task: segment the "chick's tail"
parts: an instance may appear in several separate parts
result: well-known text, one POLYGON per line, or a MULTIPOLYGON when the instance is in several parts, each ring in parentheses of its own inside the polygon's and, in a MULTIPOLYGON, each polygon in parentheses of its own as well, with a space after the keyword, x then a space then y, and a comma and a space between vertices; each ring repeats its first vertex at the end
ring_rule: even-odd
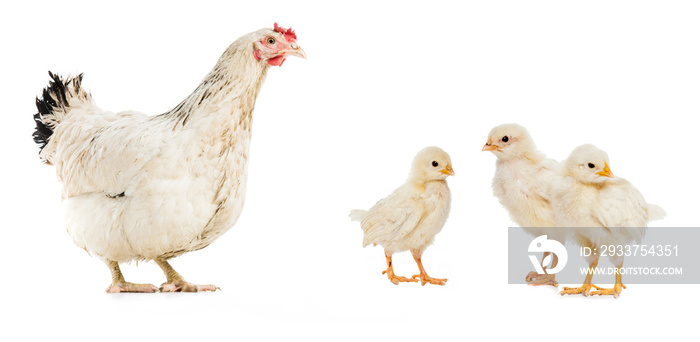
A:
POLYGON ((657 205, 652 204, 648 204, 647 206, 648 220, 651 221, 655 220, 659 220, 665 217, 666 213, 664 209, 657 205))
POLYGON ((366 216, 367 212, 366 210, 351 210, 349 216, 352 221, 362 221, 362 219, 366 216))
POLYGON ((39 154, 41 159, 47 163, 51 163, 51 155, 47 153, 43 153, 44 147, 48 144, 55 129, 68 114, 73 109, 78 108, 95 107, 91 94, 84 89, 81 85, 83 75, 81 74, 75 77, 69 77, 65 80, 49 71, 50 80, 49 84, 44 90, 41 98, 37 97, 36 102, 38 113, 33 115, 36 126, 33 136, 34 141, 38 144, 40 149, 39 154))

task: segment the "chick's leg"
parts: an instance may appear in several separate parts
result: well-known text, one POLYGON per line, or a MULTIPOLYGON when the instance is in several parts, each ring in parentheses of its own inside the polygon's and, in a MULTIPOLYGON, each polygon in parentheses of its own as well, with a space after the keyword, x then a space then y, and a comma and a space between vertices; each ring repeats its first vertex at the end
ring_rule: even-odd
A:
MULTIPOLYGON (((529 283, 527 284, 533 286, 550 285, 558 288, 558 283, 556 282, 554 274, 540 274, 532 270, 526 277, 526 281, 529 283)), ((543 252, 542 263, 548 255, 552 254, 552 264, 551 268, 557 267, 558 262, 558 258, 556 254, 548 252, 543 252)), ((546 270, 546 266, 542 264, 542 269, 546 270)))
POLYGON ((153 293, 158 292, 159 289, 155 286, 150 284, 137 284, 126 282, 120 270, 118 262, 110 260, 106 260, 107 265, 110 269, 112 276, 112 283, 105 292, 112 293, 130 292, 149 293, 153 293))
POLYGON ((163 292, 188 292, 215 291, 220 288, 214 285, 196 285, 185 281, 171 266, 166 260, 160 259, 156 259, 155 261, 162 269, 166 276, 166 283, 162 283, 160 290, 163 292))
POLYGON ((401 282, 417 282, 417 280, 416 279, 408 278, 401 276, 396 276, 394 273, 393 269, 392 256, 385 251, 385 255, 387 264, 387 269, 381 273, 383 274, 387 274, 388 278, 393 284, 398 285, 400 281, 401 282))
POLYGON ((627 288, 622 284, 621 277, 620 269, 623 265, 621 264, 615 267, 615 284, 613 288, 598 288, 598 291, 592 291, 589 295, 613 295, 616 299, 621 293, 623 288, 627 288))
POLYGON ((427 283, 444 286, 447 279, 435 278, 429 277, 423 266, 421 261, 422 251, 416 250, 411 250, 414 259, 418 266, 420 273, 417 275, 413 275, 412 279, 420 279, 423 286, 427 283))
POLYGON ((600 288, 592 284, 592 279, 594 270, 597 266, 598 262, 598 257, 595 257, 589 266, 588 271, 582 286, 577 288, 564 287, 560 294, 561 295, 570 294, 568 295, 579 294, 583 294, 584 296, 588 296, 591 288, 596 288, 594 289, 600 290, 600 288))

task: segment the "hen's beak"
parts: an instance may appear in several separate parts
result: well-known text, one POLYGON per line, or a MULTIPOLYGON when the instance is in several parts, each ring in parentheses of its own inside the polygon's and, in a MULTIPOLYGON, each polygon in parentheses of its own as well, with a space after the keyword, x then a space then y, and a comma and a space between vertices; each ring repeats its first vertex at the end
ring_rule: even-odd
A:
POLYGON ((448 163, 444 170, 439 171, 442 173, 450 176, 454 176, 455 174, 455 173, 451 165, 449 164, 448 163))
POLYGON ((288 56, 296 56, 301 58, 306 59, 306 54, 304 50, 295 42, 292 42, 289 49, 284 50, 285 55, 288 56))
POLYGON ((609 167, 607 163, 603 164, 605 165, 603 171, 597 172, 596 174, 600 176, 611 177, 609 178, 614 178, 614 176, 609 167))

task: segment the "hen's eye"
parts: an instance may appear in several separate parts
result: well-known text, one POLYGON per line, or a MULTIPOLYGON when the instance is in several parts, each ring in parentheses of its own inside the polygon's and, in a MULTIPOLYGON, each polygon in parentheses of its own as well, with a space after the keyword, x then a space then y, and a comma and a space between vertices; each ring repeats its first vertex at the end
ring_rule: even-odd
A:
POLYGON ((267 39, 267 43, 270 45, 274 45, 276 42, 276 40, 272 37, 268 37, 267 39))
POLYGON ((596 167, 595 166, 593 163, 588 163, 588 167, 592 169, 596 167))
POLYGON ((438 167, 439 163, 436 161, 432 161, 432 166, 434 167, 438 167))
POLYGON ((509 140, 508 136, 502 136, 504 137, 500 140, 503 142, 508 142, 509 140))

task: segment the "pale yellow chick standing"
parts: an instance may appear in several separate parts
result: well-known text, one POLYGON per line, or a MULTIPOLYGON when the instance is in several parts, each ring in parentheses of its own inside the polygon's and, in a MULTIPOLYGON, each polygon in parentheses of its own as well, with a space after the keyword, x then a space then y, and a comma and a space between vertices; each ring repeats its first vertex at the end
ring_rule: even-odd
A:
MULTIPOLYGON (((549 239, 556 240, 564 244, 566 235, 566 230, 551 228, 556 227, 552 205, 551 183, 556 176, 556 171, 559 165, 555 160, 548 158, 536 148, 534 141, 527 130, 520 125, 511 123, 494 127, 489 134, 488 139, 481 151, 491 151, 497 158, 496 169, 492 183, 494 195, 509 213, 513 221, 522 227, 525 232, 534 236, 548 235, 549 239)), ((526 277, 526 281, 531 285, 547 285, 558 286, 554 274, 539 274, 531 271, 526 277)), ((558 258, 554 253, 552 268, 558 264, 558 258)), ((549 252, 545 252, 542 260, 544 261, 549 252)), ((545 270, 547 265, 542 265, 545 270)))
POLYGON ((427 147, 419 152, 414 159, 408 180, 387 197, 379 201, 370 210, 352 210, 350 216, 352 220, 359 221, 364 232, 363 247, 371 244, 384 246, 387 268, 384 272, 392 283, 421 281, 423 286, 427 283, 444 285, 447 280, 429 277, 421 262, 422 253, 432 242, 436 234, 440 232, 446 221, 450 211, 451 195, 446 180, 448 176, 454 175, 449 154, 437 147, 427 147), (410 250, 418 266, 420 273, 410 278, 395 275, 393 270, 392 254, 406 250, 410 250))
MULTIPOLYGON (((561 176, 555 185, 555 197, 553 203, 557 222, 566 227, 572 227, 573 241, 583 247, 598 250, 604 245, 619 248, 635 243, 640 244, 646 232, 647 223, 652 220, 662 218, 666 214, 660 207, 647 203, 641 193, 627 180, 614 176, 609 166, 610 162, 606 153, 592 145, 588 144, 580 146, 573 150, 561 169, 561 176)), ((559 294, 606 295, 619 296, 624 286, 621 279, 621 272, 616 272, 623 266, 624 254, 612 253, 608 256, 616 269, 615 286, 610 289, 602 289, 592 284, 593 271, 597 266, 600 253, 591 253, 587 258, 589 270, 582 286, 577 288, 565 288, 559 294), (598 291, 590 291, 593 287, 598 291)))

